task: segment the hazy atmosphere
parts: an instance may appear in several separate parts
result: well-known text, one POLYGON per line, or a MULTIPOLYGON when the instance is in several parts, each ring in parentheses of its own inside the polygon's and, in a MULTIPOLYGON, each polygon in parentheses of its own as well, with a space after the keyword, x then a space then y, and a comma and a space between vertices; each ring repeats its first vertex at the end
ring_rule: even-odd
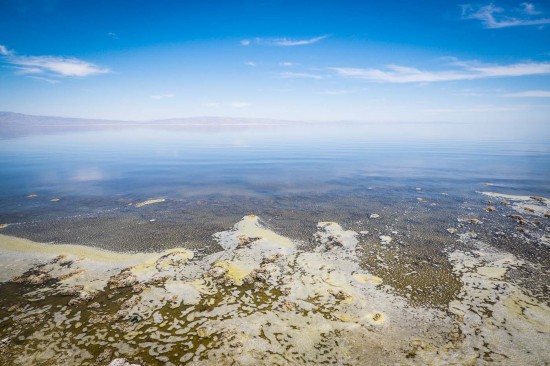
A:
POLYGON ((550 366, 550 42, 550 4, 546 1, 304 1, 0 0, 0 365, 97 366, 399 365, 550 366))

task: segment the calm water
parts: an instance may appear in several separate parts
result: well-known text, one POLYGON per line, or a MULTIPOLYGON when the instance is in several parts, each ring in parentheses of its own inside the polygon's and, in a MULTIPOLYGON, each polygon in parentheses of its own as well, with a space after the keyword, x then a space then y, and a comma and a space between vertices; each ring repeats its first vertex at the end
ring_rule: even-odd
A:
POLYGON ((372 212, 387 211, 393 215, 414 208, 419 195, 438 203, 434 211, 435 218, 445 217, 455 221, 459 203, 468 200, 482 204, 484 198, 475 192, 488 189, 502 193, 550 196, 550 139, 536 131, 492 128, 481 130, 472 125, 399 124, 389 127, 382 124, 361 125, 345 124, 334 126, 316 125, 161 129, 130 129, 90 131, 37 135, 0 140, 0 222, 11 224, 5 232, 41 241, 72 242, 110 247, 145 250, 207 240, 213 232, 226 228, 248 213, 256 213, 294 237, 301 237, 302 228, 324 219, 351 223, 372 212), (166 198, 166 202, 138 211, 127 205, 153 198, 166 198), (158 223, 153 227, 137 225, 152 220, 158 223), (36 199, 25 198, 30 194, 37 194, 36 199), (127 232, 141 232, 134 238, 127 232), (191 228, 182 229, 182 222, 191 228))

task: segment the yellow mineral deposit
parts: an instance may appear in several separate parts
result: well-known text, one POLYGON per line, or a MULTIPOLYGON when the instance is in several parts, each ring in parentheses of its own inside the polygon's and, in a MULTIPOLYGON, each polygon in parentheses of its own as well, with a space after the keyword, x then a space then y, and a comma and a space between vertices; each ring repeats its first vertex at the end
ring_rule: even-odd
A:
POLYGON ((74 245, 49 245, 0 235, 0 254, 7 259, 0 267, 0 281, 11 281, 33 288, 3 315, 0 337, 11 345, 0 353, 0 364, 65 364, 94 365, 105 361, 98 350, 108 349, 113 358, 124 357, 142 364, 226 364, 228 360, 235 364, 298 364, 315 365, 329 363, 360 365, 366 360, 371 364, 443 365, 450 364, 483 364, 487 354, 503 365, 540 364, 546 353, 550 328, 550 309, 504 278, 507 270, 527 264, 512 255, 493 248, 469 235, 459 236, 475 253, 454 250, 447 253, 453 272, 464 283, 460 294, 445 310, 413 305, 380 279, 362 268, 355 254, 358 234, 332 222, 318 223, 314 249, 304 250, 300 244, 265 227, 257 216, 248 215, 228 230, 213 235, 223 250, 200 258, 187 249, 178 248, 158 253, 118 253, 74 245), (56 299, 54 307, 46 299, 56 299))
POLYGON ((135 204, 134 207, 141 207, 152 204, 164 202, 167 200, 163 198, 158 198, 156 199, 152 199, 148 200, 138 203, 135 204))

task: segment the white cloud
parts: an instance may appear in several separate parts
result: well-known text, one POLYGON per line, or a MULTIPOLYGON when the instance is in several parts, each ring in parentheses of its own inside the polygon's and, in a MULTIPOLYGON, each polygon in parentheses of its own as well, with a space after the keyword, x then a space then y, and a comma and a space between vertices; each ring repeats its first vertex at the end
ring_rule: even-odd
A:
POLYGON ((503 96, 509 97, 526 98, 524 97, 531 98, 550 98, 550 91, 542 90, 533 90, 529 91, 519 92, 506 94, 503 96))
POLYGON ((297 78, 316 79, 321 79, 325 78, 325 76, 316 74, 308 73, 288 72, 283 72, 279 74, 280 77, 285 79, 290 78, 297 78))
POLYGON ((466 5, 462 6, 462 14, 465 19, 471 19, 480 20, 486 28, 493 29, 520 26, 526 26, 550 24, 550 18, 538 18, 534 19, 529 16, 540 14, 540 12, 536 11, 534 5, 530 3, 522 3, 523 10, 520 12, 523 14, 518 14, 515 16, 506 15, 513 12, 491 4, 484 6, 478 7, 471 5, 466 5))
POLYGON ((257 37, 253 39, 245 39, 240 41, 242 46, 248 46, 254 43, 259 45, 278 46, 289 47, 296 46, 300 46, 313 44, 321 41, 328 37, 328 35, 324 35, 320 36, 307 39, 301 39, 279 38, 263 38, 257 37))
POLYGON ((56 76, 65 76, 84 77, 93 75, 104 74, 111 72, 109 69, 100 67, 92 63, 75 58, 70 57, 48 56, 15 56, 7 60, 9 64, 26 68, 39 69, 41 73, 50 73, 56 76))
POLYGON ((275 39, 271 40, 275 45, 280 46, 297 46, 313 44, 318 42, 328 37, 327 35, 322 35, 324 36, 320 36, 308 39, 295 40, 286 38, 275 39))
POLYGON ((175 94, 169 93, 165 94, 151 95, 151 99, 159 100, 171 98, 175 97, 175 94))
POLYGON ((6 46, 2 45, 0 45, 0 55, 4 56, 8 56, 8 55, 12 54, 12 51, 8 50, 6 46))
POLYGON ((459 66, 459 68, 450 70, 434 71, 421 70, 417 68, 397 65, 387 65, 385 70, 380 69, 350 68, 345 67, 331 68, 338 75, 344 77, 360 79, 376 82, 399 83, 423 83, 447 81, 469 80, 486 78, 501 77, 513 77, 550 74, 550 63, 546 62, 531 62, 503 65, 486 65, 473 62, 454 62, 455 66, 459 66))
POLYGON ((246 64, 244 65, 247 65, 253 67, 257 66, 258 65, 254 62, 252 61, 248 61, 244 63, 246 64))
POLYGON ((525 2, 521 4, 520 4, 523 8, 523 12, 529 15, 536 15, 541 14, 541 12, 536 10, 534 4, 525 2))
POLYGON ((110 73, 111 70, 96 65, 90 62, 84 61, 73 57, 53 56, 17 56, 14 51, 9 50, 4 46, 0 46, 0 55, 3 56, 3 61, 16 69, 16 74, 25 75, 30 74, 34 75, 39 74, 45 75, 51 77, 82 77, 110 73))
POLYGON ((279 64, 282 66, 288 67, 292 67, 294 64, 291 62, 283 62, 279 64))
POLYGON ((107 35, 109 37, 113 39, 118 40, 119 38, 117 33, 112 32, 108 32, 107 35))

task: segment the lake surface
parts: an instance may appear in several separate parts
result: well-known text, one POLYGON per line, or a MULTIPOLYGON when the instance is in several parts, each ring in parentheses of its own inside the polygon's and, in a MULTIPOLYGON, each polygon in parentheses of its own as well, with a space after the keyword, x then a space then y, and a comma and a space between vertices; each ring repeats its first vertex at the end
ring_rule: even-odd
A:
MULTIPOLYGON (((328 247, 332 239, 347 248, 348 233, 333 231, 318 223, 333 222, 352 232, 353 264, 342 264, 342 273, 355 266, 383 280, 385 292, 397 297, 389 303, 405 303, 448 316, 453 301, 471 299, 470 307, 479 298, 468 285, 470 273, 464 253, 493 253, 491 259, 477 265, 489 275, 475 279, 492 287, 500 277, 492 269, 498 267, 506 273, 506 283, 511 283, 540 304, 536 311, 546 314, 550 291, 550 256, 547 243, 549 220, 544 214, 549 202, 528 197, 550 197, 550 140, 547 129, 506 126, 481 127, 469 124, 317 124, 159 128, 145 127, 31 135, 0 140, 0 224, 6 224, 0 234, 52 244, 76 244, 118 252, 151 253, 182 247, 193 251, 196 259, 212 264, 211 256, 234 254, 233 261, 256 257, 256 252, 235 254, 215 232, 241 232, 254 240, 272 235, 261 232, 257 238, 248 234, 249 226, 260 225, 296 243, 299 253, 318 252, 320 243, 328 247), (514 260, 493 259, 504 254, 514 260), (513 217, 521 213, 523 222, 513 217), (241 221, 242 229, 232 226, 241 221)), ((134 355, 140 362, 183 359, 181 351, 151 358, 152 353, 129 352, 121 346, 119 355, 134 355)), ((487 346, 483 362, 500 363, 496 346, 487 346)), ((3 292, 22 294, 32 290, 5 282, 3 292)), ((49 302, 41 299, 43 307, 68 305, 53 294, 49 302)), ((477 332, 465 322, 460 333, 471 341, 477 332)), ((544 330, 540 343, 543 349, 549 340, 545 322, 537 318, 544 330)), ((7 256, 0 256, 0 269, 13 270, 7 256)), ((507 355, 507 360, 534 360, 521 355, 507 355)), ((302 327, 301 320, 291 319, 288 326, 302 327)), ((2 313, 10 326, 15 326, 13 316, 2 313)), ((528 338, 520 322, 518 339, 528 338)), ((535 351, 535 360, 545 363, 545 356, 535 351)), ((304 363, 315 363, 323 358, 303 358, 304 363)), ((346 256, 333 258, 334 262, 351 260, 346 256)), ((405 316, 405 310, 393 315, 395 320, 405 316)), ((23 337, 19 344, 31 350, 23 337)), ((257 304, 272 304, 266 297, 257 304)), ((380 339, 393 339, 383 331, 380 339)), ((197 353, 202 341, 194 340, 197 353)), ((425 330, 427 334, 450 331, 425 330)), ((503 341, 501 347, 516 347, 503 341)), ((88 362, 84 352, 79 362, 88 362)), ((380 362, 389 361, 377 353, 380 362)), ((314 261, 330 261, 328 256, 314 261)), ((114 295, 132 297, 127 292, 114 295)), ((4 311, 8 302, 3 294, 4 311)), ((436 337, 431 342, 446 342, 436 337)), ((289 357, 286 362, 301 362, 289 357)), ((170 311, 162 316, 176 316, 170 311)), ((342 364, 358 364, 352 360, 342 364)))

